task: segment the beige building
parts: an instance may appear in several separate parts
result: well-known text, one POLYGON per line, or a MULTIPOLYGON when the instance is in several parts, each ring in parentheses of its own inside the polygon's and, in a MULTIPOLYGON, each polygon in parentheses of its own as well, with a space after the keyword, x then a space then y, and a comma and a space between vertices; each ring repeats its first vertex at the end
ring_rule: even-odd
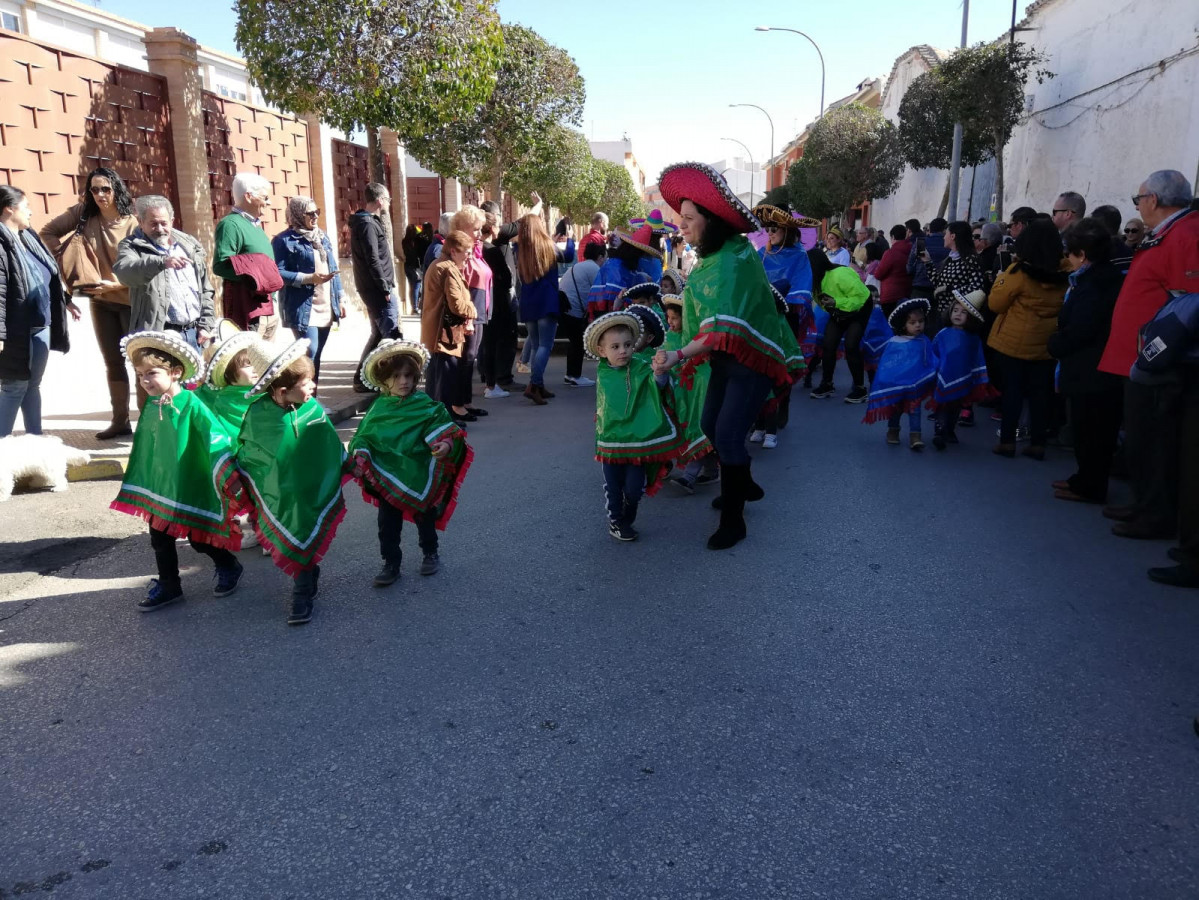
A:
POLYGON ((635 191, 641 196, 645 195, 647 183, 646 174, 637 160, 633 152, 631 139, 626 138, 616 141, 590 141, 589 145, 593 156, 598 159, 602 159, 622 165, 627 169, 631 177, 635 191))

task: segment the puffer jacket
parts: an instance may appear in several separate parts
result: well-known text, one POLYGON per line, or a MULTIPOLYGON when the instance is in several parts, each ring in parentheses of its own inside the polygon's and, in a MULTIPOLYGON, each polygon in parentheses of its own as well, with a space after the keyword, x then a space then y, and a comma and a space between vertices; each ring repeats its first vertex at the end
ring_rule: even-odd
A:
POLYGON ((0 341, 4 345, 0 352, 0 380, 26 381, 30 379, 30 333, 31 301, 18 241, 23 244, 28 252, 37 254, 53 272, 50 285, 50 349, 66 353, 70 348, 68 329, 67 298, 53 257, 32 228, 15 233, 5 226, 0 226, 0 341))
POLYGON ((988 299, 988 306, 997 316, 988 339, 988 346, 997 351, 1011 357, 1027 360, 1048 360, 1052 358, 1048 350, 1049 337, 1056 331, 1059 314, 1068 285, 1064 276, 1057 280, 1040 280, 1021 268, 1017 262, 997 278, 988 299))

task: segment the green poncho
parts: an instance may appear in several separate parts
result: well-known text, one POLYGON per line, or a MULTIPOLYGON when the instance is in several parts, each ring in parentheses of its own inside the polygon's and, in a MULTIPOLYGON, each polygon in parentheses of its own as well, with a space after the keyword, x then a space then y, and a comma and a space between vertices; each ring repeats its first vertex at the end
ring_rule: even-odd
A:
POLYGON ((197 396, 211 411, 233 440, 235 447, 247 411, 252 403, 259 399, 258 396, 247 399, 246 394, 249 388, 242 385, 232 385, 220 388, 205 383, 195 392, 197 396))
POLYGON ((760 256, 744 236, 736 235, 727 239, 720 250, 699 260, 691 272, 684 291, 683 324, 684 344, 697 339, 703 341, 709 350, 727 352, 748 367, 769 376, 778 388, 790 384, 802 367, 802 357, 793 341, 784 336, 786 324, 776 311, 775 302, 760 256))
POLYGON ((669 470, 669 463, 679 458, 686 446, 684 436, 669 408, 673 403, 673 395, 668 390, 665 397, 658 387, 650 364, 634 356, 626 366, 618 369, 601 360, 597 368, 596 457, 598 461, 616 464, 641 465, 646 468, 646 495, 651 496, 657 491, 669 470))
MULTIPOLYGON (((686 446, 679 460, 679 465, 685 465, 692 460, 703 456, 712 450, 712 445, 702 431, 701 418, 710 376, 710 367, 705 357, 697 357, 684 365, 672 380, 676 417, 685 435, 686 446)), ((681 332, 667 331, 663 350, 678 351, 684 346, 681 332)))
POLYGON ((262 546, 269 550, 276 565, 289 575, 311 568, 321 561, 346 511, 340 488, 349 475, 343 475, 345 454, 340 438, 318 401, 311 399, 296 409, 284 409, 266 397, 250 405, 242 426, 236 460, 242 489, 237 496, 242 506, 249 507, 251 519, 262 546))
POLYGON ((377 506, 381 498, 403 512, 405 518, 413 522, 417 514, 436 510, 436 528, 444 530, 456 506, 459 488, 473 459, 473 450, 466 444, 464 432, 453 423, 445 406, 419 390, 406 397, 382 396, 376 399, 363 419, 349 446, 353 476, 362 486, 364 499, 377 506), (449 440, 453 447, 447 456, 437 460, 431 455, 432 444, 449 440))
POLYGON ((240 549, 241 537, 226 490, 235 477, 232 441, 207 407, 197 399, 194 392, 184 390, 172 398, 150 398, 139 420, 128 467, 117 498, 111 503, 111 508, 145 519, 153 527, 177 537, 191 537, 197 541, 232 550, 240 549))

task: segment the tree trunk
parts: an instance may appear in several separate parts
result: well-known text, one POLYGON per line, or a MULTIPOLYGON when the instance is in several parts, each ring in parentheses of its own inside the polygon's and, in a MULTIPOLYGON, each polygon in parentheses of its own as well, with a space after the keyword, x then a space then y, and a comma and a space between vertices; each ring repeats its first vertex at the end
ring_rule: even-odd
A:
POLYGON ((378 126, 368 126, 366 130, 368 154, 368 168, 370 181, 380 183, 386 183, 384 160, 384 155, 382 150, 378 126))
POLYGON ((948 175, 945 187, 938 209, 936 218, 943 218, 945 215, 948 207, 949 197, 949 178, 948 175))
POLYGON ((498 166, 491 172, 491 179, 489 189, 493 199, 495 199, 497 203, 500 202, 502 187, 502 171, 498 166))
POLYGON ((995 154, 996 166, 995 195, 996 193, 996 211, 997 221, 1004 222, 1003 200, 1004 196, 1004 172, 1002 155, 1003 151, 1003 144, 996 138, 995 154))

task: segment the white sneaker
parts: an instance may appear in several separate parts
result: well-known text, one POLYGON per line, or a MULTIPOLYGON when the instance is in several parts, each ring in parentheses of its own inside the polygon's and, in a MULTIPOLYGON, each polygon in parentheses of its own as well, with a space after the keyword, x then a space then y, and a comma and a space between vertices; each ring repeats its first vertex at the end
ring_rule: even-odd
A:
POLYGON ((499 399, 509 397, 510 393, 497 385, 493 388, 486 389, 483 395, 485 399, 499 399))
POLYGON ((577 387, 590 387, 595 386, 596 382, 584 376, 580 376, 576 378, 568 378, 566 382, 577 387))
POLYGON ((765 434, 763 441, 763 447, 766 449, 773 449, 777 448, 778 443, 776 434, 765 434))
POLYGON ((749 437, 749 441, 752 443, 762 443, 765 437, 765 433, 764 430, 754 430, 749 437))

